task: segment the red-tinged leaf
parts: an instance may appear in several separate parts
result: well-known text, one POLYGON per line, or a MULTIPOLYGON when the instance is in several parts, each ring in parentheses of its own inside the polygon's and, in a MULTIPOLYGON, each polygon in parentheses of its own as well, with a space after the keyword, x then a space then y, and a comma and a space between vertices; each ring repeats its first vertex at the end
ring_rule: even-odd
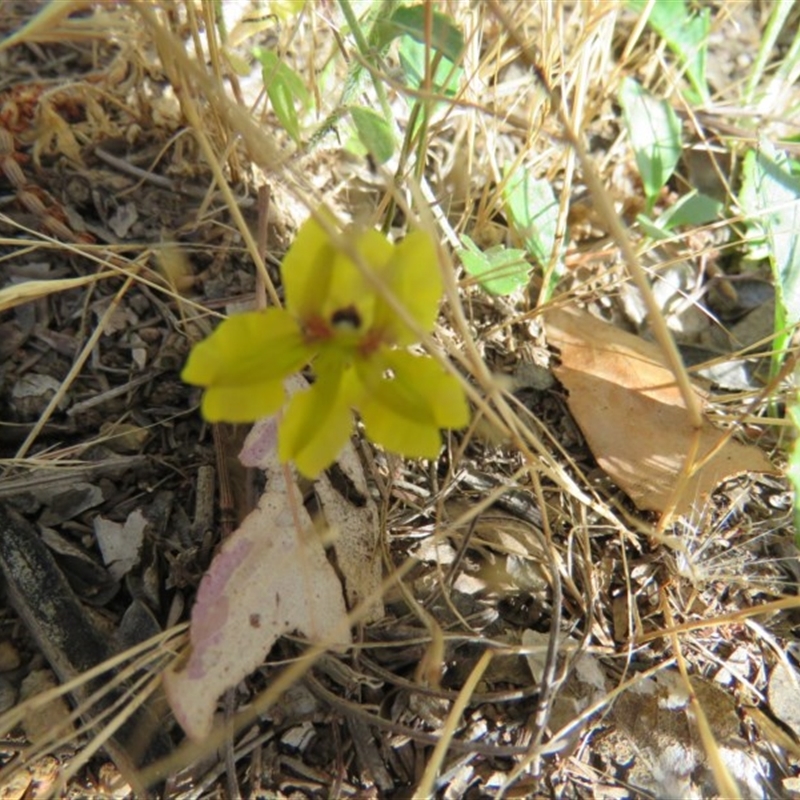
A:
POLYGON ((313 640, 344 644, 350 640, 342 584, 326 558, 321 538, 310 533, 312 525, 295 484, 287 487, 281 470, 276 469, 270 476, 258 506, 224 544, 201 583, 192 616, 190 631, 191 650, 188 660, 181 668, 168 671, 164 676, 165 691, 174 715, 190 738, 200 740, 210 732, 218 697, 261 664, 278 637, 294 630, 313 640), (297 530, 294 514, 299 516, 302 530, 297 530))

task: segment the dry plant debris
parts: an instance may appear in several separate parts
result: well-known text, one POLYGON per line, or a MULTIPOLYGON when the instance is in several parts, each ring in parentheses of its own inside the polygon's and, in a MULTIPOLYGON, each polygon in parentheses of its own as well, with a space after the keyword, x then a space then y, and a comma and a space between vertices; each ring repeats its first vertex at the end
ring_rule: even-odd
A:
POLYGON ((684 515, 707 501, 709 495, 723 480, 746 473, 773 472, 773 466, 760 448, 726 440, 726 434, 707 421, 695 432, 674 378, 655 345, 586 314, 564 311, 548 312, 545 317, 548 342, 558 350, 560 363, 553 372, 569 393, 568 404, 601 468, 643 509, 684 515))
POLYGON ((800 563, 786 467, 797 358, 798 45, 797 4, 575 3, 272 1, 160 3, 9 2, 0 5, 0 736, 0 797, 230 797, 800 797, 800 735, 797 710, 800 563), (340 229, 377 230, 394 246, 415 229, 436 241, 446 300, 414 341, 458 377, 473 414, 467 429, 447 433, 435 458, 403 459, 370 444, 360 421, 339 459, 312 481, 277 463, 274 418, 247 428, 202 422, 199 393, 179 379, 191 349, 227 317, 285 303, 280 265, 311 211, 325 206, 340 229), (681 469, 699 457, 677 428, 732 435, 719 456, 682 484, 681 469), (670 385, 669 421, 642 410, 647 385, 670 385), (578 353, 590 354, 600 372, 593 378, 578 353))

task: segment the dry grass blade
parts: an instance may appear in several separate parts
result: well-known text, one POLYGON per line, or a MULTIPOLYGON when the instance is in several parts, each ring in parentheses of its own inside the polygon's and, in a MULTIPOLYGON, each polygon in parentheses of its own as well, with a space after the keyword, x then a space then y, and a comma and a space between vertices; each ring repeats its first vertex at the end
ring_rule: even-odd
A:
POLYGON ((40 298, 44 298, 55 292, 64 291, 87 285, 96 281, 108 278, 115 274, 111 272, 107 272, 92 276, 73 279, 46 281, 30 281, 4 289, 0 294, 0 311, 6 311, 18 305, 40 298))
POLYGON ((434 796, 434 786, 436 778, 445 757, 451 738, 460 722, 461 717, 470 701, 477 685, 493 657, 491 651, 486 650, 471 672, 449 714, 439 740, 429 760, 422 778, 416 789, 417 795, 422 798, 428 798, 434 796))

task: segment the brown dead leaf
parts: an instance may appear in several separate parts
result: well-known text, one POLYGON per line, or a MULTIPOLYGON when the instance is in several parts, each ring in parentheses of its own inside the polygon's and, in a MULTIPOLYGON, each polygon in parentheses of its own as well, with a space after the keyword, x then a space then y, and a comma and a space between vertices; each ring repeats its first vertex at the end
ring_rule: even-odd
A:
MULTIPOLYGON (((549 343, 560 350, 561 364, 553 370, 569 393, 568 405, 600 466, 631 498, 640 509, 664 512, 671 502, 678 478, 695 435, 686 407, 674 378, 656 346, 582 312, 571 310, 554 310, 544 316, 549 343)), ((695 504, 702 504, 710 492, 723 480, 747 472, 775 472, 773 467, 760 448, 729 441, 710 460, 692 474, 678 499, 674 510, 676 514, 688 514, 695 504)), ((718 444, 724 433, 704 420, 695 464, 700 461, 718 444)))

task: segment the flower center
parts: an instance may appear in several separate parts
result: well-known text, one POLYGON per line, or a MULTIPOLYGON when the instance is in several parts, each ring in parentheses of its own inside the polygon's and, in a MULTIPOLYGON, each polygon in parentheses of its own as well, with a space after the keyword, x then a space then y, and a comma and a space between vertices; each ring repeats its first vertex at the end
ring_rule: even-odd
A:
POLYGON ((356 331, 361 327, 362 321, 357 309, 353 304, 348 307, 334 311, 331 317, 331 324, 333 328, 341 331, 345 330, 356 331))

